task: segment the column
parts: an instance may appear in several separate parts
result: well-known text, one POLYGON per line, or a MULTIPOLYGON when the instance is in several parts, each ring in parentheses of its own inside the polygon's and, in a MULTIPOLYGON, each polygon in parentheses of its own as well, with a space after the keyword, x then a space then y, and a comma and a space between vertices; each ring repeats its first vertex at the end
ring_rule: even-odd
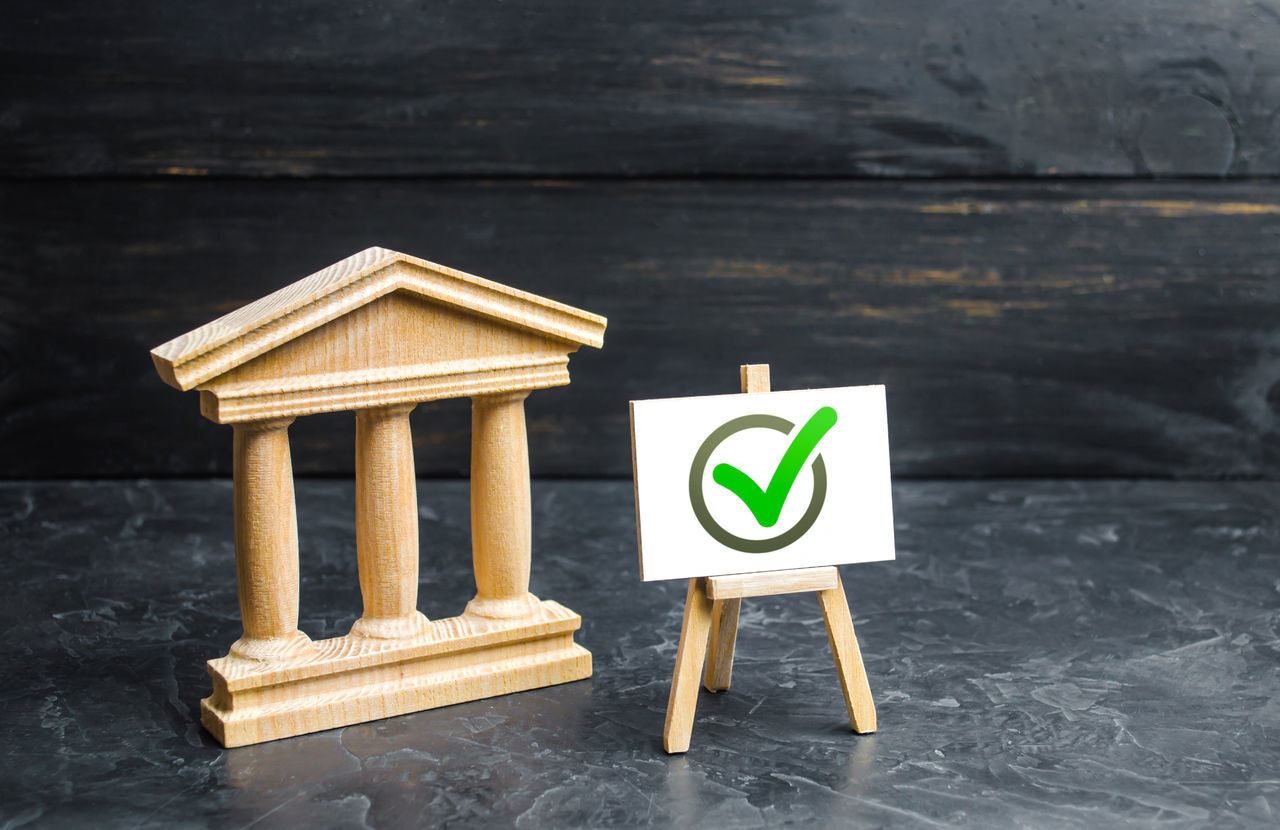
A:
POLYGON ((539 601, 528 590, 530 566, 531 519, 528 450, 523 403, 529 391, 483 396, 473 398, 471 473, 470 490, 474 572, 478 595, 467 605, 467 613, 491 618, 512 618, 528 615, 539 607, 539 601))
POLYGON ((364 604, 363 616, 352 626, 352 635, 384 639, 407 637, 427 631, 428 619, 417 610, 419 557, 418 510, 411 429, 409 415, 417 404, 404 404, 360 410, 356 412, 356 535, 359 578, 364 604))
POLYGON ((293 418, 234 424, 234 509, 237 582, 244 634, 229 650, 233 656, 257 660, 267 660, 291 656, 311 649, 311 640, 297 629, 299 594, 298 544, 292 469, 287 429, 293 418))

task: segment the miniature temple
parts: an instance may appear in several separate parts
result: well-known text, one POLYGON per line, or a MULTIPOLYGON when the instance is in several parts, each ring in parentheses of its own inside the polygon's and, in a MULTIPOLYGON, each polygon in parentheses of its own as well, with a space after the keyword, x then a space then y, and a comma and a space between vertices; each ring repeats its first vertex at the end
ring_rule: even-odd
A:
POLYGON ((395 251, 371 247, 152 350, 161 379, 180 390, 199 389, 203 415, 234 428, 234 493, 236 572, 244 634, 225 657, 208 661, 215 691, 202 702, 202 722, 225 747, 238 746, 589 677, 592 655, 572 640, 581 617, 557 603, 529 594, 531 526, 528 451, 523 402, 530 391, 569 383, 568 356, 583 345, 601 348, 606 321, 602 317, 395 251), (347 636, 314 642, 298 629, 299 558, 288 427, 298 415, 355 410, 356 555, 364 611, 347 636), (459 617, 430 621, 418 609, 418 512, 409 412, 420 402, 466 396, 473 400, 471 447, 471 516, 476 593, 459 617))

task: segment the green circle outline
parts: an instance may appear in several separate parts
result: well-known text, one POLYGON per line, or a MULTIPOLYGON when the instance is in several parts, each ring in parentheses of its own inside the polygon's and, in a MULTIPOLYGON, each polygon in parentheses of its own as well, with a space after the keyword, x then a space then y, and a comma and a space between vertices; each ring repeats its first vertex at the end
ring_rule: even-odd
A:
POLYGON ((791 529, 777 536, 765 539, 748 539, 732 534, 719 525, 711 515, 706 505, 702 487, 706 466, 714 450, 730 436, 746 429, 765 428, 788 434, 795 428, 794 423, 778 416, 763 414, 756 414, 734 418, 714 430, 704 441, 695 454, 689 473, 689 495, 694 514, 705 531, 717 541, 729 548, 746 553, 756 554, 772 552, 788 546, 805 534, 815 522, 824 505, 827 487, 825 464, 820 453, 816 455, 811 466, 814 478, 811 501, 804 515, 791 529))

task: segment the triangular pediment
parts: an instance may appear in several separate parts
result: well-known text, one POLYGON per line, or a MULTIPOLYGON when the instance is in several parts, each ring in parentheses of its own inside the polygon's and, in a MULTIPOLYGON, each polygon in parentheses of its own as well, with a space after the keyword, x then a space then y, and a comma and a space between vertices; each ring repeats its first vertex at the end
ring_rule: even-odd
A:
POLYGON ((378 298, 258 356, 198 387, 222 395, 238 395, 284 388, 325 388, 341 386, 349 379, 436 376, 454 374, 460 366, 497 367, 566 362, 566 355, 578 345, 422 297, 402 288, 378 298))
POLYGON ((381 248, 369 248, 152 350, 153 359, 163 380, 180 389, 204 388, 217 378, 238 385, 248 381, 253 372, 236 372, 252 362, 269 374, 259 375, 262 381, 288 382, 294 375, 277 375, 271 367, 300 366, 303 375, 385 370, 414 364, 414 348, 419 356, 450 341, 460 349, 457 355, 440 361, 493 358, 483 350, 505 341, 554 345, 565 355, 582 345, 601 347, 606 320, 597 315, 418 258, 381 248), (302 339, 333 322, 353 315, 343 336, 355 339, 313 358, 303 359, 296 342, 316 346, 302 339), (393 331, 395 324, 407 330, 435 329, 434 338, 421 338, 400 344, 393 331), (353 354, 375 355, 392 362, 351 366, 353 354), (481 351, 467 353, 473 345, 481 351))

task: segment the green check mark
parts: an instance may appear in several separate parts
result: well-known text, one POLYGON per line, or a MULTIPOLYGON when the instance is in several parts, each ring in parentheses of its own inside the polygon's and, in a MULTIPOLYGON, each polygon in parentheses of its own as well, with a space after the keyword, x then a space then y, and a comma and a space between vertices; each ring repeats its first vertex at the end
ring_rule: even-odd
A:
POLYGON ((712 471, 712 479, 736 495, 745 504, 762 527, 772 527, 777 523, 787 498, 805 462, 821 440, 837 421, 837 414, 831 406, 823 406, 811 416, 794 437, 774 471, 766 489, 762 490, 754 480, 737 468, 727 463, 718 464, 712 471))

